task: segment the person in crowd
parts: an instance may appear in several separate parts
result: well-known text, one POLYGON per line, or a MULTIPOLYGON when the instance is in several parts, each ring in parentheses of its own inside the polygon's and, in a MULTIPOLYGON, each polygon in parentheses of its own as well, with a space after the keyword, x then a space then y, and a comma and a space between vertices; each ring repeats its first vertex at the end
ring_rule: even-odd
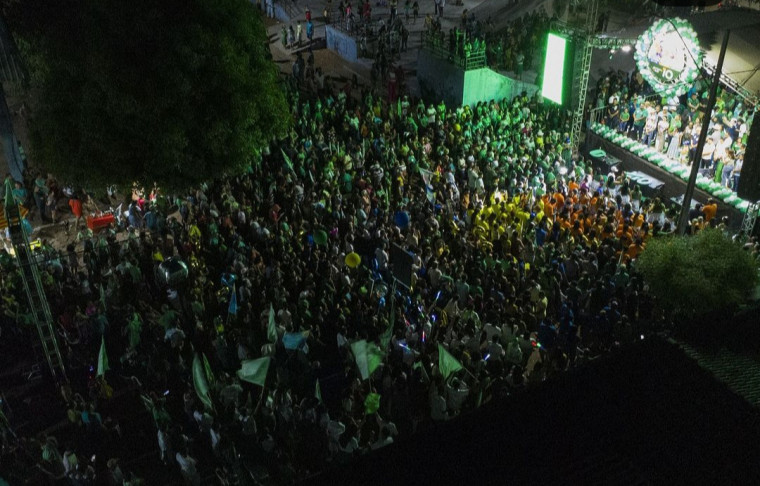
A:
POLYGON ((658 152, 662 152, 666 147, 666 141, 670 124, 668 120, 668 107, 664 106, 657 115, 655 150, 658 152))
POLYGON ((658 113, 658 109, 651 106, 650 102, 644 102, 647 110, 647 115, 644 130, 644 135, 642 141, 643 145, 651 146, 655 142, 660 118, 658 113))

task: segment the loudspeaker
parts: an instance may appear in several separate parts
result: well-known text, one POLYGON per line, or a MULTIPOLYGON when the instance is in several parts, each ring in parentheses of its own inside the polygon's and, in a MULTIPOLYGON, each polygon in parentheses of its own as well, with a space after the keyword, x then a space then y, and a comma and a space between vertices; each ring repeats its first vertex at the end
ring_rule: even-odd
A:
POLYGON ((742 170, 737 190, 737 193, 740 198, 754 202, 760 200, 760 116, 756 113, 749 132, 742 170))

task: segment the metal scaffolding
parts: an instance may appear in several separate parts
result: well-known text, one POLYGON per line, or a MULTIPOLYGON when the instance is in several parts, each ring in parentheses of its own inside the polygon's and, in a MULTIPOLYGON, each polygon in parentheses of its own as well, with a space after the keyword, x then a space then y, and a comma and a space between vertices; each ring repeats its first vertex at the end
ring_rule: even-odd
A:
POLYGON ((28 237, 22 221, 19 206, 14 199, 12 193, 13 189, 10 181, 6 179, 4 209, 11 241, 18 263, 30 311, 39 336, 41 352, 50 369, 53 379, 67 381, 64 365, 56 337, 52 316, 47 301, 34 254, 30 248, 28 237))
POLYGON ((739 234, 745 238, 749 238, 751 236, 755 226, 758 215, 760 211, 760 201, 755 201, 757 202, 752 203, 751 202, 747 208, 747 211, 742 221, 741 229, 739 234))
POLYGON ((598 20, 598 12, 599 0, 590 0, 587 4, 586 18, 583 32, 578 37, 579 44, 576 50, 576 54, 574 66, 574 72, 573 93, 577 93, 577 97, 573 113, 570 138, 574 148, 578 148, 583 125, 583 118, 589 79, 591 62, 594 46, 593 40, 598 20))

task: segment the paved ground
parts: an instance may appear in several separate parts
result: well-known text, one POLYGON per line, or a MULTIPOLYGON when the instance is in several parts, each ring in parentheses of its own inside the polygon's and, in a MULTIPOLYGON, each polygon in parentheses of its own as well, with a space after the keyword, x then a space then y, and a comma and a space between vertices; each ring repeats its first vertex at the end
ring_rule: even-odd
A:
MULTIPOLYGON (((454 1, 448 0, 441 21, 442 27, 445 31, 461 24, 462 12, 467 9, 470 16, 482 21, 489 19, 498 27, 541 6, 552 12, 554 0, 523 0, 514 4, 511 0, 463 0, 461 6, 457 6, 454 1)), ((413 24, 411 19, 404 24, 410 32, 407 51, 402 53, 400 62, 405 71, 408 89, 411 94, 418 94, 416 75, 417 60, 422 41, 421 35, 424 28, 424 19, 427 14, 434 15, 434 0, 419 0, 420 16, 413 24)), ((348 63, 331 51, 324 49, 315 51, 315 65, 322 68, 324 73, 335 79, 346 82, 355 74, 364 82, 368 82, 372 60, 364 58, 355 63, 348 63)), ((283 23, 275 19, 267 19, 267 29, 274 58, 284 72, 290 72, 292 62, 295 58, 294 50, 283 48, 280 35, 283 23)), ((311 10, 315 27, 315 39, 325 38, 325 18, 322 13, 327 2, 326 0, 298 1, 291 11, 300 13, 298 17, 291 19, 290 23, 295 26, 297 19, 305 24, 305 11, 307 7, 311 10)), ((372 19, 390 19, 389 8, 372 1, 372 19)), ((398 14, 404 16, 404 0, 399 0, 398 14)), ((333 11, 337 12, 338 0, 333 0, 333 11)), ((357 1, 353 11, 358 11, 362 2, 357 1)))

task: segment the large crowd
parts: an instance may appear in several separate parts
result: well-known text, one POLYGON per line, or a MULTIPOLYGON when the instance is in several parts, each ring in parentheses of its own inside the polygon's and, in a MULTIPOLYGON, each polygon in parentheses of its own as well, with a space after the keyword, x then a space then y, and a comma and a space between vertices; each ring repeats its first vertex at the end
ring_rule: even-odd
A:
MULTIPOLYGON (((645 97, 651 90, 639 73, 634 71, 633 76, 611 72, 600 79, 597 85, 597 110, 601 111, 600 122, 663 153, 670 159, 689 166, 694 158, 703 120, 706 115, 709 91, 706 83, 701 78, 681 97, 664 98, 653 96, 645 97)), ((720 87, 715 106, 709 118, 709 131, 700 161, 700 173, 729 189, 737 191, 743 165, 748 135, 755 113, 755 107, 740 96, 720 87)))
MULTIPOLYGON (((14 485, 34 477, 39 483, 136 485, 142 482, 119 458, 128 455, 125 429, 142 426, 165 473, 186 484, 246 484, 252 470, 285 484, 392 443, 397 435, 405 435, 506 397, 637 337, 654 309, 642 281, 631 266, 650 238, 672 231, 674 214, 660 199, 647 199, 624 174, 599 174, 570 146, 567 114, 527 95, 458 107, 426 103, 403 96, 391 103, 369 90, 359 93, 322 86, 312 94, 290 92, 294 125, 289 135, 266 146, 246 175, 208 182, 182 196, 136 189, 123 201, 129 214, 120 233, 117 227, 94 234, 78 227, 92 196, 83 191, 62 189, 42 175, 20 183, 13 196, 46 219, 61 219, 59 200, 65 199, 76 218, 77 243, 60 250, 42 241, 40 271, 72 382, 61 385, 65 426, 55 434, 20 437, 0 413, 3 477, 14 485), (139 396, 144 421, 129 424, 108 405, 126 395, 139 396), (397 245, 411 256, 411 274, 403 276, 390 257, 397 245), (408 289, 394 278, 410 279, 408 289)), ((2 251, 2 339, 21 350, 26 335, 15 323, 29 321, 17 263, 2 251)), ((695 212, 693 230, 720 225, 713 202, 695 212)))
POLYGON ((522 79, 525 70, 537 70, 536 62, 541 58, 543 47, 543 39, 549 28, 551 19, 542 8, 510 21, 497 29, 492 18, 482 21, 466 9, 462 11, 460 24, 454 26, 447 31, 442 27, 439 17, 427 16, 425 20, 425 29, 422 41, 429 47, 447 50, 455 63, 460 64, 464 61, 482 58, 482 63, 473 65, 480 68, 487 65, 495 70, 512 72, 518 79, 522 79))
MULTIPOLYGON (((511 22, 501 29, 496 30, 486 25, 485 42, 488 46, 487 50, 488 64, 495 69, 513 72, 520 79, 524 71, 529 70, 539 71, 535 63, 540 62, 542 52, 544 48, 545 33, 549 30, 550 18, 543 9, 541 9, 525 15, 511 22)), ((535 83, 540 85, 540 80, 535 83)))

